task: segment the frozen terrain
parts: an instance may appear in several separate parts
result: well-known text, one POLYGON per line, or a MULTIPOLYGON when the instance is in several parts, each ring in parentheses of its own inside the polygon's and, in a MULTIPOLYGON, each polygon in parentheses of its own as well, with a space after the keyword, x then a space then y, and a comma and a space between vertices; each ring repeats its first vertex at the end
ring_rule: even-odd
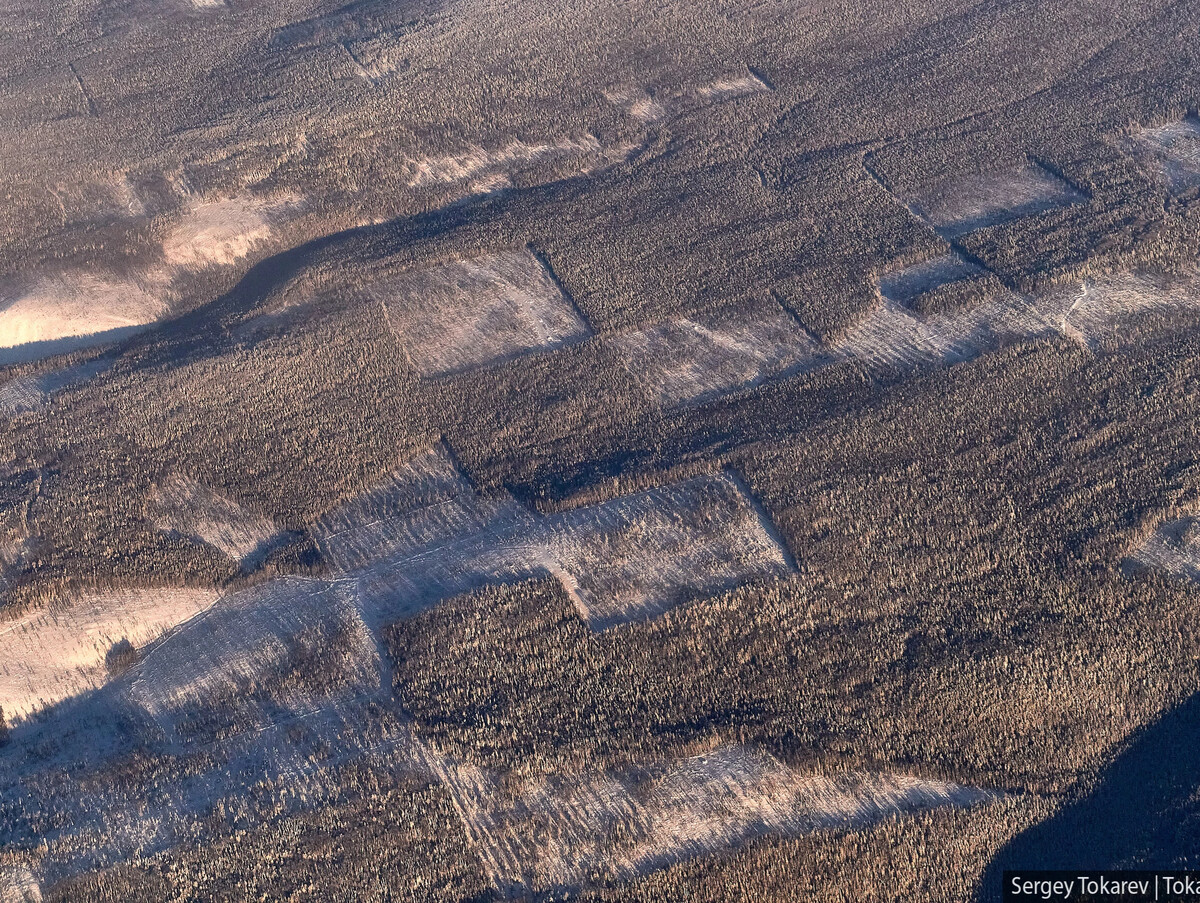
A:
POLYGON ((422 376, 433 377, 454 374, 541 349, 551 349, 587 337, 589 328, 540 261, 528 249, 499 252, 482 257, 409 272, 372 286, 398 342, 422 376))
POLYGON ((164 257, 170 266, 191 269, 232 264, 247 256, 256 248, 269 240, 278 224, 299 209, 302 200, 295 194, 272 198, 246 194, 224 199, 204 201, 193 204, 183 217, 171 230, 163 242, 164 257))
POLYGON ((1156 127, 1139 130, 1133 137, 1131 143, 1134 148, 1146 151, 1153 157, 1170 190, 1179 193, 1200 184, 1200 120, 1190 118, 1156 127))
POLYGON ((247 568, 252 567, 257 558, 265 553, 278 531, 274 524, 267 518, 247 512, 237 504, 191 478, 176 474, 158 486, 147 502, 148 515, 159 529, 205 543, 247 568))
POLYGON ((692 758, 652 763, 620 773, 538 774, 515 783, 470 766, 440 760, 441 775, 494 884, 507 897, 576 889, 595 882, 628 879, 685 859, 726 850, 762 834, 793 835, 831 827, 849 827, 920 809, 978 804, 996 796, 991 792, 899 774, 877 773, 824 774, 796 772, 761 750, 727 746, 692 758))
MULTIPOLYGON (((731 474, 710 475, 542 518, 503 496, 482 496, 459 474, 449 450, 440 446, 401 465, 381 484, 347 500, 314 522, 313 533, 336 572, 335 579, 277 578, 215 600, 191 591, 128 591, 33 614, 0 632, 5 707, 22 714, 56 701, 39 722, 20 721, 12 748, 0 757, 0 822, 5 842, 42 838, 38 875, 52 879, 181 843, 216 811, 233 827, 323 804, 337 795, 336 769, 345 764, 426 775, 445 784, 487 872, 501 893, 585 885, 600 875, 627 877, 769 833, 787 834, 862 822, 930 806, 967 805, 990 797, 982 792, 890 774, 801 775, 758 750, 726 749, 691 759, 648 763, 617 773, 505 776, 483 772, 425 745, 393 710, 380 631, 397 618, 484 583, 548 574, 559 577, 593 628, 656 614, 690 598, 789 573, 793 566, 764 515, 731 474), (103 776, 139 747, 145 779, 113 785, 103 776), (53 778, 64 767, 99 789, 83 795, 53 778), (122 640, 132 648, 114 672, 109 652, 122 640), (172 757, 169 763, 144 758, 147 743, 172 757), (34 749, 56 750, 47 763, 31 753, 34 749)), ((193 511, 194 492, 183 492, 180 510, 193 511)))
POLYGON ((1172 575, 1200 581, 1200 517, 1188 516, 1163 524, 1131 557, 1132 562, 1142 566, 1159 570, 1172 575))
MULTIPOLYGON (((18 346, 75 338, 71 348, 105 342, 153 322, 168 309, 162 295, 163 286, 83 273, 42 278, 27 287, 10 287, 0 291, 0 364, 42 356, 38 353, 24 354, 18 346), (90 342, 81 338, 91 336, 90 342)), ((57 350, 68 350, 65 343, 57 350)))
POLYGON ((912 306, 913 302, 921 296, 948 285, 978 278, 984 273, 983 269, 951 251, 947 254, 885 273, 880 278, 880 292, 888 300, 904 306, 912 306))
POLYGON ((754 385, 787 372, 791 368, 814 357, 819 347, 778 304, 761 302, 736 310, 723 310, 710 314, 685 317, 613 339, 613 345, 632 374, 661 406, 668 407, 695 401, 754 385))
POLYGON ((1027 164, 1014 169, 952 176, 925 187, 908 199, 913 208, 945 236, 957 237, 979 229, 1004 223, 1023 217, 1083 201, 1083 196, 1068 184, 1042 167, 1034 164, 1027 164))
POLYGON ((136 648, 144 647, 169 630, 210 607, 218 596, 215 590, 181 589, 118 590, 89 593, 66 599, 52 607, 0 622, 0 706, 9 718, 22 719, 60 701, 104 685, 110 677, 106 668, 106 655, 122 639, 136 648))

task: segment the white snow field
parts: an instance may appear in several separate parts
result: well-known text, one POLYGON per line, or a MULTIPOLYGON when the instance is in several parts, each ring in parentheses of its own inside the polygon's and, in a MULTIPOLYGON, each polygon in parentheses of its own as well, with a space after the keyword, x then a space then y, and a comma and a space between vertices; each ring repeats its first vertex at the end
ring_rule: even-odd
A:
POLYGON ((383 306, 384 314, 401 347, 422 377, 438 377, 459 373, 538 350, 551 349, 588 337, 590 329, 540 261, 526 249, 503 251, 477 258, 457 261, 430 268, 407 272, 375 284, 371 291, 383 306))
POLYGON ((210 607, 218 598, 215 590, 165 588, 97 592, 66 599, 50 608, 0 622, 0 707, 11 720, 22 720, 55 703, 104 685, 109 680, 105 664, 106 654, 122 639, 140 649, 158 638, 164 633, 210 607))
POLYGON ((598 881, 630 879, 682 860, 727 850, 763 834, 796 835, 824 828, 857 826, 902 813, 947 806, 968 806, 997 798, 993 792, 899 774, 881 773, 820 774, 796 772, 762 750, 726 746, 700 756, 654 763, 620 773, 544 774, 517 780, 444 758, 430 762, 446 786, 494 885, 504 897, 519 898, 550 892, 575 890, 598 881))
MULTIPOLYGON (((153 322, 167 311, 161 286, 84 273, 42 278, 28 286, 0 289, 0 349, 14 349, 30 343, 44 343, 92 336, 94 341, 76 341, 70 347, 84 347, 88 344, 111 341, 114 335, 123 335, 153 322)), ((0 364, 22 359, 19 353, 0 350, 0 364)))
POLYGON ((1084 201, 1084 197, 1068 184, 1044 168, 1034 164, 1027 164, 1012 169, 952 176, 938 181, 921 189, 907 199, 913 209, 945 236, 957 237, 979 229, 1084 201))
POLYGON ((1172 575, 1200 582, 1200 517, 1190 516, 1166 522, 1131 556, 1131 561, 1142 566, 1159 570, 1172 575))
POLYGON ((237 504, 191 478, 177 474, 170 477, 154 490, 147 502, 148 515, 160 530, 177 534, 209 545, 245 567, 251 567, 266 550, 278 533, 276 526, 267 518, 247 512, 237 504))
POLYGON ((679 318, 641 331, 629 333, 610 340, 622 361, 650 397, 665 408, 698 401, 764 382, 814 358, 820 348, 785 310, 773 302, 758 302, 733 310, 729 309, 679 318))
POLYGON ((1200 185, 1200 120, 1193 117, 1156 127, 1139 130, 1133 137, 1131 143, 1134 148, 1146 151, 1154 157, 1160 172, 1170 190, 1176 194, 1200 185))
POLYGON ((204 201, 192 205, 185 215, 170 231, 162 243, 164 256, 169 266, 190 269, 234 264, 268 241, 278 226, 302 207, 302 198, 293 194, 271 197, 244 194, 225 199, 204 201))

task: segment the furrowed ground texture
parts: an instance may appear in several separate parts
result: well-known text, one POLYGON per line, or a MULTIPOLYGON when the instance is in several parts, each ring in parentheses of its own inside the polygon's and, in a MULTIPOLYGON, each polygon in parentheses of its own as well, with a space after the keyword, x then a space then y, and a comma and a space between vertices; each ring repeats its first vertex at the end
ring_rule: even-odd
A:
POLYGON ((1050 864, 1195 865, 1200 595, 1196 563, 1200 220, 1196 166, 1200 7, 1168 0, 765 2, 221 2, 9 2, 0 18, 0 521, 0 898, 70 901, 420 900, 474 903, 517 895, 586 901, 993 901, 1005 867, 1050 864))

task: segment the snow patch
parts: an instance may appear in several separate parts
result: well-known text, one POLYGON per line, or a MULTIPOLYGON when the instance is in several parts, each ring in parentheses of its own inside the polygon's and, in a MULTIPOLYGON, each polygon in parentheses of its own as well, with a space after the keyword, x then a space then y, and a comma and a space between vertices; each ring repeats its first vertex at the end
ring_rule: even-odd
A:
POLYGON ((140 648, 209 607, 217 599, 216 591, 184 589, 139 589, 86 594, 12 620, 0 621, 0 706, 10 718, 23 719, 58 702, 104 685, 108 680, 104 659, 111 648, 122 639, 140 648))
POLYGON ((611 343, 631 373, 657 403, 665 407, 698 401, 764 382, 813 359, 820 348, 778 304, 763 304, 686 317, 616 338, 611 343))
POLYGON ((1154 157, 1161 174, 1172 192, 1179 193, 1200 184, 1200 120, 1190 118, 1153 128, 1143 129, 1134 135, 1130 143, 1136 149, 1143 149, 1154 157))
POLYGON ((270 239, 276 226, 299 208, 302 202, 299 196, 290 194, 272 198, 254 196, 247 194, 227 199, 202 202, 194 205, 163 241, 163 251, 167 263, 176 267, 194 269, 217 265, 231 265, 246 257, 270 239))
POLYGON ((590 333, 587 326, 540 261, 528 250, 512 250, 406 273, 372 286, 372 294, 380 301, 386 320, 405 353, 422 376, 435 377, 451 375, 540 349, 550 349, 583 339, 590 333))
POLYGON ((28 288, 0 290, 0 348, 13 348, 30 343, 47 342, 74 337, 99 336, 152 323, 168 309, 160 286, 145 286, 134 281, 90 274, 68 274, 42 278, 28 288))
POLYGON ((211 546, 245 567, 253 564, 255 558, 263 553, 279 531, 268 518, 248 513, 235 503, 189 477, 174 475, 157 488, 148 500, 148 515, 160 530, 179 534, 211 546))
POLYGON ((728 746, 705 755, 654 764, 625 772, 538 775, 517 784, 472 766, 443 759, 430 763, 444 782, 493 883, 502 895, 513 897, 574 890, 596 883, 627 880, 680 861, 730 849, 765 833, 791 837, 824 828, 856 827, 899 814, 941 807, 975 805, 998 797, 990 791, 892 773, 821 774, 796 772, 761 750, 728 746))
POLYGON ((1083 202, 1085 198, 1068 184, 1041 166, 1026 164, 1013 169, 953 176, 936 182, 915 193, 910 199, 913 209, 945 236, 956 237, 987 227, 1002 224, 1024 217, 1083 202))

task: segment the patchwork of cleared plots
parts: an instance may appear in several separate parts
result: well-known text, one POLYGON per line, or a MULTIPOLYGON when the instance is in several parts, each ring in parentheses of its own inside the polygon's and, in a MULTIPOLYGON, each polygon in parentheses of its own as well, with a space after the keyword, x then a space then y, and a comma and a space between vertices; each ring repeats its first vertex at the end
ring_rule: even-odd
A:
POLYGON ((338 696, 361 696, 377 692, 381 685, 381 665, 374 636, 361 619, 354 584, 284 577, 226 597, 199 617, 151 647, 134 668, 128 697, 174 741, 271 724, 304 711, 314 711, 338 696))
POLYGON ((1200 120, 1190 118, 1153 128, 1139 130, 1132 138, 1133 147, 1147 152, 1152 155, 1170 191, 1178 193, 1200 185, 1200 120))
POLYGON ((657 403, 665 407, 698 401, 775 378, 813 359, 821 349, 778 304, 758 302, 736 310, 726 309, 711 314, 686 317, 616 338, 611 343, 637 381, 657 403))
POLYGON ((169 265, 186 268, 200 268, 213 265, 230 265, 247 256, 258 246, 266 242, 280 223, 299 209, 302 200, 297 196, 261 197, 247 194, 231 198, 204 202, 194 205, 163 241, 164 256, 169 265))
POLYGON ((0 706, 10 718, 21 719, 57 702, 103 685, 110 677, 107 656, 123 640, 135 647, 141 647, 211 606, 217 597, 216 591, 183 589, 113 591, 82 596, 15 620, 0 623, 0 706))
POLYGON ((1041 166, 1028 164, 1012 169, 954 176, 936 182, 917 192, 908 199, 912 209, 927 220, 943 235, 953 237, 1068 205, 1082 202, 1086 199, 1071 186, 1041 166))
MULTIPOLYGON (((126 621, 89 628, 44 614, 0 637, 0 651, 42 657, 66 672, 83 656, 95 672, 122 638, 132 647, 116 675, 84 702, 86 718, 64 701, 60 716, 32 726, 31 744, 61 750, 42 779, 0 756, 0 839, 14 839, 30 820, 54 813, 56 829, 35 832, 46 845, 42 873, 59 877, 97 861, 117 861, 191 838, 215 810, 240 825, 255 819, 245 787, 259 787, 275 812, 319 805, 340 792, 333 775, 339 763, 385 761, 393 773, 412 768, 444 783, 492 879, 502 893, 531 892, 632 876, 690 856, 725 849, 764 833, 795 833, 939 805, 964 805, 986 798, 982 792, 895 775, 803 775, 763 753, 739 748, 617 773, 527 776, 488 774, 446 757, 416 740, 401 719, 380 720, 389 703, 378 640, 380 627, 412 604, 430 604, 473 583, 535 573, 559 575, 592 627, 653 615, 699 594, 717 592, 752 579, 785 576, 792 566, 764 516, 732 475, 707 476, 548 517, 537 517, 506 497, 481 497, 459 473, 448 450, 440 446, 400 467, 381 485, 346 501, 312 525, 318 543, 345 578, 332 581, 278 578, 184 612, 148 614, 130 603, 126 621), (133 726, 142 741, 162 743, 181 762, 132 789, 81 796, 54 776, 71 755, 100 757, 88 767, 103 771, 106 744, 98 738, 117 718, 133 726)), ((110 600, 92 607, 95 614, 117 610, 110 600)), ((41 679, 66 695, 71 687, 41 679)))
POLYGON ((136 726, 134 715, 111 689, 128 687, 128 675, 54 719, 29 727, 28 741, 20 730, 0 761, 0 845, 37 850, 29 858, 31 883, 49 883, 75 874, 208 837, 211 832, 268 823, 281 816, 341 802, 357 789, 354 776, 347 785, 343 769, 347 766, 383 788, 405 776, 426 777, 428 753, 421 749, 398 711, 382 696, 367 705, 329 706, 258 729, 231 734, 194 751, 179 749, 160 758, 163 748, 152 734, 139 731, 133 738, 135 752, 119 734, 136 726))
POLYGON ((881 279, 882 303, 861 319, 849 333, 832 345, 819 345, 781 314, 751 307, 742 314, 724 313, 720 321, 684 318, 605 341, 611 342, 647 395, 664 407, 696 403, 737 389, 842 362, 855 362, 870 371, 892 373, 929 365, 956 363, 1013 343, 1057 335, 1067 336, 1095 350, 1119 341, 1132 316, 1153 311, 1166 312, 1200 308, 1200 271, 1168 276, 1132 272, 1092 279, 1025 298, 1006 289, 994 278, 953 254, 886 274, 881 279), (973 304, 921 313, 918 309, 931 294, 959 288, 978 296, 973 304))
POLYGON ((372 288, 397 339, 421 376, 436 377, 459 373, 542 349, 550 349, 583 339, 590 333, 586 324, 537 257, 523 248, 405 273, 372 288))
POLYGON ((983 269, 953 251, 944 255, 885 273, 879 278, 880 294, 891 302, 911 307, 921 297, 944 287, 976 280, 985 275, 983 269))
POLYGON ((257 558, 265 554, 278 532, 276 526, 267 518, 247 512, 235 503, 189 477, 174 475, 158 486, 147 502, 148 515, 158 528, 209 545, 245 567, 252 567, 257 558))
POLYGON ((729 849, 763 834, 795 835, 823 828, 859 825, 901 813, 946 806, 968 806, 996 798, 991 792, 897 774, 803 774, 790 769, 765 752, 733 746, 693 758, 657 764, 633 772, 538 776, 513 786, 512 776, 491 775, 473 767, 441 759, 433 764, 447 787, 491 878, 501 894, 512 897, 573 890, 591 884, 632 878, 681 860, 729 849))
POLYGON ((1133 563, 1200 582, 1200 517, 1190 516, 1168 522, 1161 526, 1131 558, 1133 563))
MULTIPOLYGON (((6 289, 0 296, 0 349, 12 349, 31 343, 40 343, 94 336, 101 340, 153 322, 167 310, 160 287, 88 274, 70 274, 40 279, 28 287, 6 289)), ((0 363, 21 359, 17 353, 0 351, 0 363)), ((72 347, 83 347, 87 342, 79 341, 72 347)))
POLYGON ((732 476, 724 474, 699 478, 545 518, 536 517, 506 496, 486 498, 476 495, 458 473, 445 449, 438 449, 400 468, 385 484, 320 519, 312 530, 318 543, 342 574, 361 578, 366 620, 381 625, 439 600, 490 583, 549 573, 561 581, 592 628, 654 616, 693 598, 723 591, 751 580, 785 576, 791 569, 789 558, 765 516, 732 476))
POLYGON ((692 598, 714 594, 754 580, 784 577, 792 570, 789 558, 766 518, 731 476, 724 474, 664 487, 558 516, 547 522, 549 559, 583 618, 596 630, 627 621, 654 617, 692 598))

